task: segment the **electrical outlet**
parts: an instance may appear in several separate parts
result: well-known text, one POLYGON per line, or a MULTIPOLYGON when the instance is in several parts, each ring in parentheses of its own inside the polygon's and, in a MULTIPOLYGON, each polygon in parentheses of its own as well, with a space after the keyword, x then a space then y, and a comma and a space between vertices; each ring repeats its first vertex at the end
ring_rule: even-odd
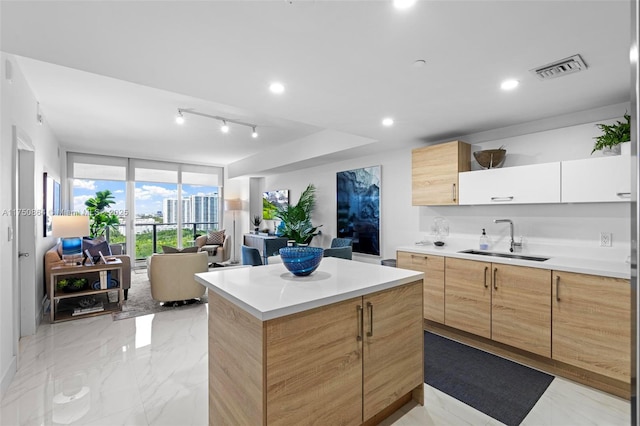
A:
POLYGON ((608 232, 600 232, 600 246, 603 247, 611 247, 612 245, 612 234, 608 232))

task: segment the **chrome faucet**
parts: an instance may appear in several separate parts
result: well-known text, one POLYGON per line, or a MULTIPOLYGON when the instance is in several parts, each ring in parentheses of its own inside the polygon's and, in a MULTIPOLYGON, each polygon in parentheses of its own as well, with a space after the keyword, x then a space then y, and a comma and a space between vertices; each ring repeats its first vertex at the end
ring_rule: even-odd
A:
POLYGON ((496 219, 495 218, 494 223, 509 223, 510 227, 510 252, 514 252, 514 248, 516 247, 520 247, 522 246, 522 242, 515 242, 514 237, 514 227, 513 222, 509 219, 496 219))

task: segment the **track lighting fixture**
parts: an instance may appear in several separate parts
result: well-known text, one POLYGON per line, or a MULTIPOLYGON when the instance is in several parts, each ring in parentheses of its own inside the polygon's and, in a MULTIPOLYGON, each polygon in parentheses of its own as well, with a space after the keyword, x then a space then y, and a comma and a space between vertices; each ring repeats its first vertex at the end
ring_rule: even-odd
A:
POLYGON ((220 128, 221 132, 227 134, 230 130, 230 126, 226 123, 231 123, 253 128, 251 134, 252 138, 257 138, 258 134, 256 130, 257 126, 256 124, 247 123, 240 121, 234 120, 219 116, 215 116, 203 113, 197 112, 192 109, 186 109, 178 108, 176 119, 177 124, 184 124, 184 114, 191 114, 209 118, 217 120, 221 122, 222 124, 220 128))
POLYGON ((185 120, 182 112, 179 108, 178 111, 176 118, 176 123, 182 125, 180 124, 184 124, 185 120))

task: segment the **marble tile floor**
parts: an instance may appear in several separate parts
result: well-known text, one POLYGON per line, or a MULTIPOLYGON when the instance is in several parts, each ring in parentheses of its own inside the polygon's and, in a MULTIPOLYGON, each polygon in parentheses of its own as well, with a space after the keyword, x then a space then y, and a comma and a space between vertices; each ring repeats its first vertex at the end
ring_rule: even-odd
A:
MULTIPOLYGON (((199 307, 115 321, 108 315, 55 324, 42 324, 35 335, 24 338, 20 343, 19 369, 0 404, 0 426, 25 425, 173 425, 208 425, 207 322, 207 304, 199 307)), ((525 420, 522 425, 626 425, 630 423, 630 404, 626 401, 563 379, 556 378, 525 420)), ((425 407, 410 402, 384 421, 383 425, 409 426, 420 425, 497 425, 501 423, 425 384, 425 407)))

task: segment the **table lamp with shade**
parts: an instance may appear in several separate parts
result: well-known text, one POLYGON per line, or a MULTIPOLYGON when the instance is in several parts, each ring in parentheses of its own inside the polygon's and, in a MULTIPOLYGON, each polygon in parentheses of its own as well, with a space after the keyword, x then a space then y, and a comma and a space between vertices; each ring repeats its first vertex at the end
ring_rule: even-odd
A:
POLYGON ((242 210, 242 200, 238 199, 230 199, 225 201, 225 211, 233 211, 233 233, 231 243, 233 258, 231 262, 233 265, 238 263, 236 256, 234 243, 236 236, 236 211, 242 210))
POLYGON ((61 238, 62 254, 62 259, 67 263, 74 263, 82 260, 82 237, 90 235, 89 220, 89 216, 52 216, 52 232, 53 236, 61 238))

